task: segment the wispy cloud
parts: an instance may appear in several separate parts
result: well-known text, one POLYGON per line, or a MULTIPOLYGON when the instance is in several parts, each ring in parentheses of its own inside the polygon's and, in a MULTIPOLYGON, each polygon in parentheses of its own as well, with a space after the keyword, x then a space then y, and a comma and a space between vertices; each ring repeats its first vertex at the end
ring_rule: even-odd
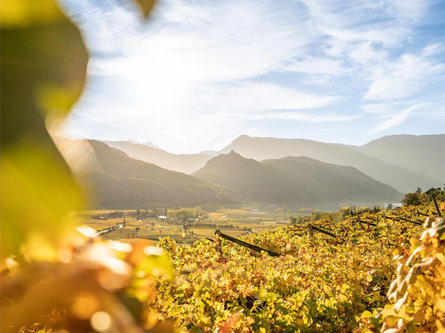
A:
POLYGON ((411 108, 407 108, 399 113, 392 115, 386 120, 371 129, 370 133, 377 133, 392 128, 401 124, 407 119, 410 114, 411 114, 412 110, 411 108))
POLYGON ((219 85, 210 87, 204 91, 205 100, 206 104, 218 109, 230 112, 238 111, 249 112, 272 110, 314 109, 329 105, 336 101, 337 97, 333 96, 323 96, 280 86, 275 84, 250 82, 245 82, 235 85, 219 85))
MULTIPOLYGON (((407 97, 416 93, 432 80, 434 80, 436 75, 445 73, 445 64, 438 63, 431 60, 426 56, 417 56, 410 54, 405 54, 391 62, 385 62, 375 67, 371 82, 367 91, 364 96, 364 100, 379 100, 398 99, 407 97)), ((432 51, 427 50, 426 55, 432 51)))
POLYGON ((348 116, 336 114, 335 113, 317 114, 298 112, 267 112, 265 113, 247 114, 243 115, 243 119, 258 120, 272 120, 277 119, 295 121, 305 122, 310 123, 326 123, 345 122, 353 120, 361 116, 357 114, 348 116))
POLYGON ((287 72, 298 72, 312 75, 335 76, 340 76, 345 74, 350 70, 344 66, 340 60, 327 58, 328 57, 320 58, 311 57, 307 57, 302 59, 293 59, 287 64, 282 67, 282 71, 287 72))
POLYGON ((381 122, 370 130, 370 133, 375 134, 395 127, 403 124, 414 111, 425 107, 428 105, 424 103, 420 103, 411 106, 395 113, 393 109, 392 112, 387 112, 387 114, 383 117, 385 120, 381 122))
POLYGON ((80 24, 91 52, 89 85, 70 122, 88 137, 106 133, 115 138, 133 137, 142 141, 153 141, 173 151, 189 151, 209 148, 208 142, 215 144, 229 141, 232 135, 250 132, 274 134, 264 127, 268 120, 274 122, 277 135, 282 132, 278 128, 287 128, 290 134, 308 128, 308 124, 331 124, 332 142, 344 133, 348 122, 356 137, 385 132, 405 123, 422 108, 417 106, 426 103, 438 106, 445 73, 445 38, 440 30, 445 24, 440 18, 439 2, 410 0, 348 0, 337 2, 317 0, 287 1, 282 2, 253 0, 196 2, 169 0, 159 3, 150 23, 142 22, 130 2, 83 0, 63 0, 72 15, 80 24))

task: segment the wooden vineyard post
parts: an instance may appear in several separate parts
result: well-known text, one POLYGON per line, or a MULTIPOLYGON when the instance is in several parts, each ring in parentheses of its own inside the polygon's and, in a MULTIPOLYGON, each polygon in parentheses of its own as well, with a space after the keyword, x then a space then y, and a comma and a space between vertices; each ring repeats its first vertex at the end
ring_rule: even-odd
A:
POLYGON ((414 224, 418 225, 422 225, 422 223, 408 219, 401 216, 400 215, 399 220, 401 220, 406 221, 411 223, 414 224))
POLYGON ((266 252, 271 256, 280 256, 280 254, 266 249, 264 249, 255 245, 253 245, 238 239, 222 233, 221 232, 220 230, 216 230, 215 233, 220 243, 220 238, 223 238, 230 241, 242 246, 250 249, 257 252, 265 251, 266 252))
POLYGON ((442 217, 442 214, 439 207, 436 199, 434 195, 434 193, 431 193, 430 195, 434 204, 437 214, 440 217, 442 217))
POLYGON ((220 234, 221 234, 220 230, 217 230, 215 233, 215 240, 217 253, 218 251, 221 255, 222 253, 221 241, 220 234))
POLYGON ((417 209, 416 213, 418 216, 421 215, 427 217, 429 217, 429 215, 421 212, 420 213, 417 209))
POLYGON ((385 225, 387 224, 387 220, 386 213, 384 210, 382 213, 385 225))
POLYGON ((359 224, 361 229, 364 229, 360 216, 360 214, 358 214, 357 217, 359 224))
POLYGON ((327 235, 336 239, 337 239, 337 243, 340 244, 344 243, 344 241, 338 241, 337 236, 334 234, 326 230, 323 230, 322 228, 314 226, 311 224, 308 225, 309 231, 310 238, 311 237, 313 237, 313 231, 316 231, 325 235, 327 235))
POLYGON ((330 236, 334 238, 337 238, 337 236, 333 234, 332 233, 322 229, 318 227, 312 226, 311 224, 312 229, 320 233, 330 236))

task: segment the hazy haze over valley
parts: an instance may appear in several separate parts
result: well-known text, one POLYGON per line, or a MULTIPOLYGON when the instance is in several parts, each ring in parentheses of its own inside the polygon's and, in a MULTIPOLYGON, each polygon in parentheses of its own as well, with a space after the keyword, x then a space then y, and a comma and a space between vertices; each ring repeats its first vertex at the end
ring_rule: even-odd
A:
MULTIPOLYGON (((232 141, 232 143, 215 154, 228 152, 232 150, 247 158, 252 158, 258 161, 293 156, 303 156, 329 163, 354 167, 376 180, 389 185, 402 192, 414 191, 418 187, 426 188, 441 186, 445 178, 445 135, 427 135, 423 136, 403 135, 388 136, 371 142, 362 146, 343 145, 326 143, 303 139, 286 139, 251 137, 244 135, 232 141)), ((141 144, 126 142, 107 142, 110 146, 120 149, 133 158, 156 164, 167 169, 188 173, 192 173, 203 167, 212 157, 209 153, 203 154, 176 155, 141 144)))

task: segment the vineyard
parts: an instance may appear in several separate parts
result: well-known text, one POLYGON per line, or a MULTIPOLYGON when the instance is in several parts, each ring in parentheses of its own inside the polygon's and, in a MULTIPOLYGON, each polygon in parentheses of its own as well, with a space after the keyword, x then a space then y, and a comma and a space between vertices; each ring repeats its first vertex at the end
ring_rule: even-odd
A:
MULTIPOLYGON (((391 283, 396 276, 397 262, 392 258, 396 252, 399 257, 410 254, 419 244, 419 238, 423 231, 424 215, 436 215, 435 208, 433 204, 421 208, 407 207, 390 212, 371 212, 346 216, 340 223, 334 223, 328 218, 316 221, 310 227, 308 223, 252 234, 242 239, 249 243, 279 253, 279 257, 269 256, 266 252, 258 253, 223 239, 197 241, 191 246, 179 246, 169 238, 161 240, 160 245, 166 249, 171 257, 175 272, 175 280, 161 279, 158 283, 159 295, 149 304, 157 310, 162 320, 174 320, 184 329, 197 332, 230 331, 255 332, 325 332, 329 331, 348 332, 355 330, 364 332, 381 330, 383 322, 380 312, 388 303, 387 296, 391 283)), ((437 314, 429 313, 428 319, 421 304, 408 308, 404 314, 391 313, 392 320, 387 319, 385 329, 402 325, 398 320, 410 311, 415 313, 409 327, 414 328, 434 319, 437 314)), ((443 241, 433 240, 441 249, 441 273, 443 273, 443 241)), ((420 286, 419 296, 430 291, 420 286)), ((440 224, 440 231, 444 231, 443 220, 434 225, 440 224)), ((432 284, 426 275, 421 281, 432 284)), ((430 287, 444 290, 443 285, 430 287)))
POLYGON ((2 332, 53 332, 62 329, 72 332, 96 331, 101 332, 169 332, 177 331, 204 332, 403 332, 443 332, 445 321, 445 286, 444 223, 442 213, 445 203, 436 204, 430 203, 419 206, 406 206, 392 210, 370 210, 359 212, 322 213, 318 220, 272 229, 235 238, 217 230, 215 236, 203 238, 191 244, 178 244, 171 237, 160 238, 157 246, 145 239, 131 239, 124 242, 102 239, 93 228, 83 227, 61 238, 57 250, 24 248, 24 257, 8 258, 2 265, 2 332))

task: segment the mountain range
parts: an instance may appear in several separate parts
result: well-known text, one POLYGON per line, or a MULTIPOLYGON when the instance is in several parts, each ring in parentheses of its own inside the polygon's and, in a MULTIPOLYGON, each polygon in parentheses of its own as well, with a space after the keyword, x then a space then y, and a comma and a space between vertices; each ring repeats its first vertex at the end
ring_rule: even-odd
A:
POLYGON ((192 175, 212 183, 220 185, 228 189, 247 202, 262 206, 267 205, 278 205, 296 208, 309 207, 326 208, 335 207, 341 204, 356 204, 360 203, 373 204, 380 204, 385 201, 391 202, 401 199, 402 195, 393 188, 389 186, 376 181, 355 168, 348 166, 342 166, 325 163, 306 157, 287 157, 279 159, 271 159, 260 162, 253 159, 247 159, 233 151, 227 154, 221 154, 208 161, 204 167, 192 175))
POLYGON ((445 179, 445 134, 438 135, 397 135, 387 136, 370 142, 361 146, 335 144, 303 139, 292 139, 240 136, 219 152, 204 152, 196 154, 185 154, 179 155, 168 153, 161 149, 143 144, 136 144, 125 141, 108 141, 107 144, 123 151, 131 157, 147 162, 156 164, 167 169, 191 174, 204 166, 213 156, 233 150, 244 157, 260 161, 266 159, 276 159, 291 156, 303 156, 318 160, 322 162, 354 167, 376 180, 389 185, 402 192, 416 191, 417 187, 426 188, 441 186, 445 179))
POLYGON ((219 152, 177 155, 166 152, 150 143, 140 143, 125 141, 109 141, 105 143, 95 140, 82 140, 87 148, 73 162, 83 166, 79 174, 91 190, 95 208, 121 209, 128 208, 190 206, 230 206, 251 205, 263 207, 301 207, 330 209, 342 204, 377 204, 401 200, 403 192, 414 191, 419 187, 424 189, 441 186, 444 179, 445 135, 414 136, 405 135, 380 138, 362 146, 334 144, 301 139, 287 139, 240 136, 219 152), (157 165, 146 161, 156 161, 157 165))
POLYGON ((94 208, 121 209, 132 209, 146 207, 202 206, 206 207, 250 205, 260 207, 274 207, 336 209, 339 204, 377 204, 401 200, 402 194, 393 188, 375 180, 356 168, 326 163, 311 158, 290 156, 278 159, 267 159, 262 161, 246 158, 235 152, 210 157, 203 167, 191 175, 165 169, 154 164, 131 158, 125 153, 102 142, 94 140, 83 140, 89 149, 82 149, 82 160, 87 161, 80 175, 88 186, 94 199, 94 208))
MULTIPOLYGON (((382 182, 391 186, 402 192, 414 191, 417 187, 428 188, 442 184, 443 180, 437 179, 427 173, 420 173, 412 169, 410 165, 405 165, 401 166, 394 162, 399 160, 395 155, 387 154, 388 158, 379 158, 361 151, 361 147, 324 143, 310 140, 300 139, 261 138, 257 137, 241 136, 232 142, 223 152, 234 150, 244 156, 258 160, 274 158, 280 158, 288 156, 305 156, 319 160, 323 162, 355 167, 364 173, 378 181, 382 182)), ((425 155, 432 155, 437 152, 427 151, 425 155)), ((396 135, 392 138, 387 138, 390 142, 396 140, 396 135)), ((428 164, 427 159, 423 164, 428 164)), ((399 146, 404 146, 400 142, 399 146)), ((445 135, 440 137, 444 139, 445 135)))

